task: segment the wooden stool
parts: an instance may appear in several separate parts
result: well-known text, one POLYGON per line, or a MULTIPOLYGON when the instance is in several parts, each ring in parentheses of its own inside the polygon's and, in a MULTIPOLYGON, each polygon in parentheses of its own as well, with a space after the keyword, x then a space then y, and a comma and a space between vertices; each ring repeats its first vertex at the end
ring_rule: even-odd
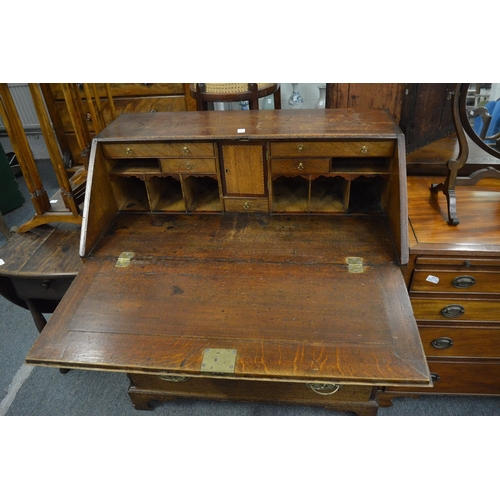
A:
POLYGON ((259 109, 258 99, 264 97, 274 94, 274 109, 281 109, 281 99, 280 84, 274 83, 199 83, 195 84, 190 84, 190 94, 196 101, 197 111, 207 110, 209 102, 230 102, 249 101, 249 109, 259 109))

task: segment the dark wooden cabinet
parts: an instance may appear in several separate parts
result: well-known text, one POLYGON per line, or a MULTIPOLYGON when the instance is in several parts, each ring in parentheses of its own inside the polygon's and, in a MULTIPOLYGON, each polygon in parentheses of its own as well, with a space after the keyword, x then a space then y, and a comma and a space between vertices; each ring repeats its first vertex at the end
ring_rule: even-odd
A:
POLYGON ((378 110, 271 110, 267 111, 128 114, 121 116, 92 141, 80 250, 86 263, 26 359, 28 363, 62 368, 108 370, 128 373, 131 383, 129 394, 137 408, 146 408, 149 400, 165 401, 176 396, 312 404, 369 415, 377 412, 376 391, 380 386, 429 387, 430 375, 401 269, 409 260, 404 136, 388 113, 378 110))

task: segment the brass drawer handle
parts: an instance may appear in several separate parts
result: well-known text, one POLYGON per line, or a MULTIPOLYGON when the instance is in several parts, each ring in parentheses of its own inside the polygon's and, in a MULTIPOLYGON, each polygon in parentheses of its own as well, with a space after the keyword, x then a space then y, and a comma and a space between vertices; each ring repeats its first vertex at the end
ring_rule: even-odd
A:
POLYGON ((456 288, 468 288, 476 284, 476 279, 472 276, 467 275, 463 275, 461 276, 455 277, 452 282, 452 285, 456 288))
POLYGON ((359 151, 363 154, 367 154, 368 152, 368 150, 366 146, 362 146, 361 151, 359 151))
POLYGON ((187 170, 191 170, 193 167, 191 164, 187 163, 186 163, 185 167, 187 170))
POLYGON ((52 282, 52 280, 46 279, 45 281, 44 279, 41 286, 46 290, 48 290, 49 289, 52 282))
POLYGON ((246 200, 243 205, 243 208, 246 210, 250 209, 250 206, 248 202, 246 200))
POLYGON ((455 304, 451 304, 451 305, 444 307, 441 311, 441 313, 444 317, 449 318, 456 318, 464 314, 465 313, 465 309, 461 305, 455 304))
POLYGON ((444 350, 442 349, 447 349, 453 346, 453 340, 450 338, 444 337, 440 337, 442 338, 437 338, 431 341, 431 344, 433 348, 444 350))
POLYGON ((131 148, 129 147, 127 147, 125 151, 125 154, 128 155, 132 155, 133 152, 131 148))
POLYGON ((303 163, 299 163, 298 168, 297 166, 298 170, 303 170, 304 168, 304 167, 303 163))
POLYGON ((339 390, 341 386, 337 384, 321 383, 306 383, 305 385, 314 392, 324 396, 331 395, 335 393, 339 390))
POLYGON ((190 154, 190 151, 188 147, 183 147, 183 154, 190 154))
POLYGON ((302 151, 304 146, 302 144, 298 144, 297 146, 297 150, 300 152, 302 151))
POLYGON ((159 375, 158 378, 160 378, 162 380, 170 382, 185 382, 191 380, 191 377, 181 376, 161 375, 159 375))

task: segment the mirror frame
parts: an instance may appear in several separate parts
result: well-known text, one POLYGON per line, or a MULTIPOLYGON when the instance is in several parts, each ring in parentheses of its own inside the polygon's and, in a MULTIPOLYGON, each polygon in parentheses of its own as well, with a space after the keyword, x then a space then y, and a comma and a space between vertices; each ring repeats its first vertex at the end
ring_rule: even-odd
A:
POLYGON ((469 121, 466 108, 466 104, 467 92, 470 86, 470 83, 462 83, 459 87, 458 105, 460 120, 462 126, 465 132, 470 139, 477 145, 486 152, 491 155, 499 159, 500 159, 500 152, 491 147, 482 141, 479 136, 475 133, 469 121))

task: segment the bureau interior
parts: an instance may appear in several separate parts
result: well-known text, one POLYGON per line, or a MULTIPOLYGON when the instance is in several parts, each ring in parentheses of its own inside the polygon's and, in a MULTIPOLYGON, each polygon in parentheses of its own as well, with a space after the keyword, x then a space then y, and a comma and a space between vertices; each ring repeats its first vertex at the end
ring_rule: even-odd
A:
MULTIPOLYGON (((236 204, 227 202, 236 198, 268 198, 269 204, 257 204, 257 211, 269 211, 275 213, 315 213, 322 214, 371 213, 384 212, 389 194, 392 157, 292 157, 271 157, 268 153, 271 149, 267 142, 226 143, 207 151, 213 156, 178 157, 166 156, 148 157, 117 157, 110 145, 106 145, 101 160, 107 172, 112 192, 119 211, 158 212, 204 212, 209 213, 232 212, 236 204), (231 174, 232 170, 238 173, 238 184, 235 189, 231 174), (240 152, 242 148, 253 153, 240 152)), ((179 143, 179 149, 183 148, 185 143, 179 143)))

